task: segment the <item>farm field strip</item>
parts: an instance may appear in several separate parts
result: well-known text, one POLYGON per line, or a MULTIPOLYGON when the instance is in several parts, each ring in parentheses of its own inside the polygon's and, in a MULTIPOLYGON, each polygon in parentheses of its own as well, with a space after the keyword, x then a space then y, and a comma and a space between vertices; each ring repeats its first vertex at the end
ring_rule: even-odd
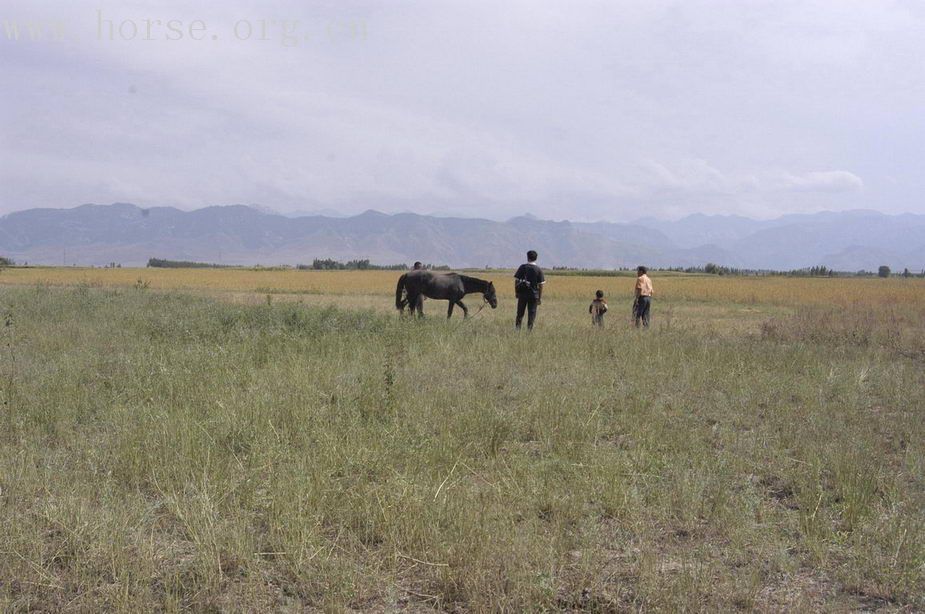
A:
MULTIPOLYGON (((128 287, 141 284, 155 289, 170 290, 249 292, 264 294, 365 295, 393 296, 399 271, 324 271, 221 269, 98 269, 51 267, 46 268, 6 268, 0 275, 0 285, 30 285, 112 287, 128 287)), ((925 304, 925 279, 740 277, 666 275, 661 277, 657 272, 653 274, 657 301, 696 301, 779 306, 814 305, 869 305, 900 306, 925 304)), ((550 274, 548 278, 546 298, 589 299, 598 288, 614 300, 631 295, 633 279, 629 277, 592 277, 550 274)), ((493 280, 501 297, 513 298, 511 272, 490 271, 470 274, 493 280)))

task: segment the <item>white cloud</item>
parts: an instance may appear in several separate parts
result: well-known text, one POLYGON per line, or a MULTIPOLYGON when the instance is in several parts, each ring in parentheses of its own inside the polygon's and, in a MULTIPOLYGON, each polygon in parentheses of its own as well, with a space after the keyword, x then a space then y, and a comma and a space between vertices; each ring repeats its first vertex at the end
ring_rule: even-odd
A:
POLYGON ((851 172, 840 170, 833 171, 819 171, 796 174, 784 173, 770 182, 778 189, 785 190, 828 192, 839 192, 856 191, 863 188, 864 184, 861 178, 851 172))

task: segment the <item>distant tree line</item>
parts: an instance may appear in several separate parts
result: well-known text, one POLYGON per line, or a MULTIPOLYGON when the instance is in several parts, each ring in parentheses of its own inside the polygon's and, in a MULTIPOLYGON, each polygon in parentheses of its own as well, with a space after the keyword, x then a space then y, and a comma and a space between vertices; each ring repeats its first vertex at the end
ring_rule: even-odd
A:
MULTIPOLYGON (((404 264, 379 265, 373 263, 368 259, 357 259, 343 262, 328 258, 314 259, 311 264, 299 264, 295 267, 299 270, 389 270, 393 271, 410 269, 410 265, 404 264)), ((225 265, 210 263, 150 258, 146 267, 157 268, 240 268, 233 265, 225 265)), ((449 265, 439 265, 427 264, 422 267, 429 270, 450 270, 449 265)), ((291 265, 283 265, 278 267, 269 267, 269 269, 291 269, 291 265)), ((252 268, 263 269, 268 267, 256 266, 252 268)))
MULTIPOLYGON (((412 267, 406 264, 379 265, 371 263, 369 259, 363 259, 351 260, 343 262, 327 258, 325 259, 314 259, 311 265, 300 264, 296 267, 300 270, 388 270, 392 271, 399 270, 406 270, 412 267)), ((423 268, 430 270, 450 270, 449 265, 438 265, 426 264, 423 268)))
POLYGON ((772 270, 739 268, 723 266, 712 263, 708 263, 702 267, 696 267, 685 269, 688 272, 700 272, 708 274, 721 275, 730 275, 739 276, 746 275, 750 276, 761 275, 779 276, 800 277, 832 277, 840 275, 852 275, 848 273, 840 273, 823 265, 802 268, 789 270, 772 270))
POLYGON ((228 268, 228 265, 224 265, 208 263, 188 261, 180 261, 154 258, 150 258, 147 263, 147 267, 154 268, 228 268))
MULTIPOLYGON (((729 267, 710 262, 702 266, 688 267, 672 267, 652 268, 656 270, 693 274, 705 274, 723 276, 776 276, 799 277, 876 277, 887 278, 894 274, 888 265, 880 265, 876 272, 862 270, 854 272, 838 271, 822 265, 786 271, 780 270, 729 267)), ((391 271, 406 270, 412 268, 407 264, 376 265, 368 259, 358 259, 342 262, 329 258, 313 260, 311 264, 299 264, 296 268, 300 270, 380 270, 391 271)), ((211 263, 150 258, 147 263, 147 267, 156 268, 237 268, 232 265, 226 265, 211 263)), ((630 274, 635 271, 635 267, 621 267, 609 270, 580 268, 563 266, 555 266, 550 270, 563 274, 605 276, 630 274)), ((925 269, 915 274, 907 268, 897 275, 904 278, 919 277, 925 278, 925 269)), ((427 270, 442 271, 452 270, 448 265, 424 264, 423 268, 427 270)), ((16 266, 16 262, 10 257, 0 256, 0 268, 16 266)), ((121 268, 121 263, 112 262, 107 264, 104 268, 121 268)), ((271 269, 290 269, 289 264, 271 269)))
MULTIPOLYGON (((710 263, 701 266, 683 267, 649 267, 653 271, 661 271, 691 274, 705 274, 723 276, 769 276, 773 275, 794 276, 819 276, 852 275, 847 273, 838 273, 824 266, 812 267, 789 271, 781 271, 766 269, 754 269, 731 267, 710 263)), ((620 267, 612 270, 592 269, 585 269, 570 267, 554 266, 551 270, 555 272, 600 276, 617 275, 615 276, 635 274, 636 267, 620 267)))
MULTIPOLYGON (((862 270, 854 272, 838 271, 822 265, 790 270, 755 269, 730 267, 713 263, 708 263, 702 266, 686 267, 669 267, 651 268, 653 270, 692 274, 703 274, 723 276, 775 276, 798 277, 869 277, 878 276, 882 278, 889 278, 892 273, 890 267, 884 265, 879 267, 876 272, 862 270)), ((556 266, 550 270, 558 273, 567 274, 601 276, 616 275, 635 272, 635 267, 622 267, 610 270, 585 269, 572 267, 556 266)), ((925 268, 918 274, 914 274, 906 267, 900 275, 905 278, 916 277, 925 277, 925 268)))
POLYGON ((708 263, 702 266, 668 269, 675 271, 689 273, 697 273, 724 276, 777 276, 800 277, 828 277, 854 275, 856 274, 839 272, 822 265, 789 270, 756 269, 732 267, 712 263, 708 263))
MULTIPOLYGON (((881 265, 876 272, 861 270, 854 272, 833 270, 823 265, 790 270, 743 269, 718 265, 711 262, 701 267, 690 267, 682 269, 669 269, 692 273, 702 273, 720 275, 753 275, 803 277, 869 277, 876 276, 887 279, 892 274, 889 266, 881 265)), ((911 273, 907 267, 900 276, 905 278, 914 277, 925 277, 925 269, 918 275, 911 273)))

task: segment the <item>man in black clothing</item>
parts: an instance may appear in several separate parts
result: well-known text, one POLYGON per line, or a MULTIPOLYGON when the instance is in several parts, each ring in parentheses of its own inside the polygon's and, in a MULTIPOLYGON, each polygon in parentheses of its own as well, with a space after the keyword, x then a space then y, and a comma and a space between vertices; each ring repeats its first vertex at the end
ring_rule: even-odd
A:
POLYGON ((543 284, 545 284, 545 278, 543 272, 536 263, 537 257, 537 252, 530 249, 527 253, 527 263, 520 266, 515 273, 515 292, 518 300, 515 327, 520 330, 525 311, 528 315, 527 328, 531 331, 535 322, 537 311, 537 306, 541 304, 543 284))

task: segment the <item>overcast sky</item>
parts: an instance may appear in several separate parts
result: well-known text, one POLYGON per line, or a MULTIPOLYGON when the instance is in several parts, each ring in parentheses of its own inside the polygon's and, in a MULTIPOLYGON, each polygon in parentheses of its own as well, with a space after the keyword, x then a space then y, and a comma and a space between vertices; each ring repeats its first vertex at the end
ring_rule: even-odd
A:
POLYGON ((0 7, 0 78, 0 213, 32 207, 63 207, 116 201, 190 208, 220 204, 258 204, 279 211, 337 210, 348 214, 368 209, 503 218, 527 212, 551 219, 628 220, 647 215, 672 218, 696 212, 769 217, 791 212, 868 208, 888 212, 925 213, 925 4, 919 0, 546 1, 243 2, 52 2, 5 0, 0 7), (31 41, 27 21, 45 26, 39 40, 31 41), (20 26, 20 41, 10 40, 12 25, 20 26), (58 41, 48 22, 60 22, 58 41))

